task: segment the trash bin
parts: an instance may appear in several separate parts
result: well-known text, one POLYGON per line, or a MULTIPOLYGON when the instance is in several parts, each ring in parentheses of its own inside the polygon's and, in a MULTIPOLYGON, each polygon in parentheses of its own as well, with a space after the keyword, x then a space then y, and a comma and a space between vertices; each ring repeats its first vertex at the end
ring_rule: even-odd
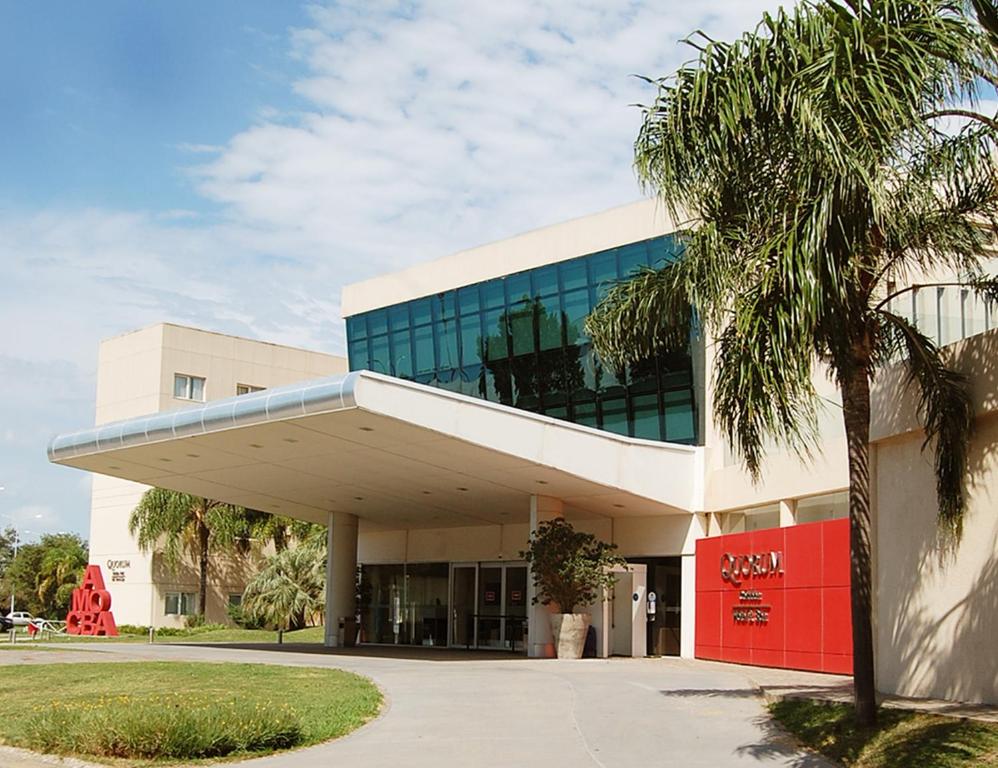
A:
POLYGON ((338 643, 339 647, 353 648, 356 643, 356 627, 357 623, 355 617, 340 617, 338 621, 338 643))

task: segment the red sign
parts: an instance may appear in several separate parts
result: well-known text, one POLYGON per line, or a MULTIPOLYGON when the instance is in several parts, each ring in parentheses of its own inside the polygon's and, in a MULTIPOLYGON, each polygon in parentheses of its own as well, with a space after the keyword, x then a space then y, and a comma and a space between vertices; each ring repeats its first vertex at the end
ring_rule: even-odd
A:
POLYGON ((83 582, 72 594, 71 608, 66 619, 66 632, 72 635, 99 636, 119 636, 111 610, 111 594, 106 590, 100 567, 96 565, 88 565, 83 582))
POLYGON ((696 543, 696 605, 695 656, 699 658, 758 665, 847 674, 852 672, 848 520, 842 519, 703 539, 696 543))

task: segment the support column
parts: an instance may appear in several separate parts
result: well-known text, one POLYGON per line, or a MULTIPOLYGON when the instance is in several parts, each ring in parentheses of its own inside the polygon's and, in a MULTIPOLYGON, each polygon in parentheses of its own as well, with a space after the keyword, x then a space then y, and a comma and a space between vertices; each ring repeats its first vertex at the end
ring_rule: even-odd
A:
POLYGON ((358 541, 358 517, 352 514, 336 512, 328 514, 327 543, 326 593, 324 645, 328 647, 337 647, 339 643, 338 633, 339 619, 343 617, 353 617, 356 611, 355 594, 358 541))
MULTIPOLYGON (((528 656, 536 658, 550 658, 554 656, 554 648, 549 616, 552 611, 548 606, 532 603, 537 592, 532 574, 528 572, 528 584, 527 593, 529 610, 528 627, 528 656)), ((534 533, 541 522, 552 520, 563 515, 563 502, 557 498, 533 495, 530 500, 530 534, 534 533)))
POLYGON ((789 527, 797 524, 797 501, 792 498, 787 500, 780 500, 779 505, 779 521, 780 527, 789 527))

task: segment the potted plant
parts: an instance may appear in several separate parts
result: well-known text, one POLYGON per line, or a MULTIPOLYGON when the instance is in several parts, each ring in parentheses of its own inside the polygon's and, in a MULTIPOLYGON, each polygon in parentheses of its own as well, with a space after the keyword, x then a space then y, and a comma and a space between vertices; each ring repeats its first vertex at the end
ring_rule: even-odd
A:
POLYGON ((556 604, 558 611, 550 616, 557 658, 581 658, 591 617, 588 613, 576 613, 578 608, 590 605, 603 595, 604 590, 611 588, 615 580, 611 569, 627 565, 623 558, 614 554, 617 545, 605 543, 592 534, 575 530, 564 518, 559 517, 549 521, 541 522, 530 538, 527 549, 519 555, 529 563, 536 592, 532 602, 547 605, 556 604))

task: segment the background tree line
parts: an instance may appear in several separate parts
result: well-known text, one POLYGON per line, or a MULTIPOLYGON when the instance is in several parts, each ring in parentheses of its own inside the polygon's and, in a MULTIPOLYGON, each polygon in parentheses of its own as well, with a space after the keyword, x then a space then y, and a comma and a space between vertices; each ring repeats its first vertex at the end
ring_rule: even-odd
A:
POLYGON ((69 608, 72 591, 80 584, 88 558, 88 543, 75 533, 44 534, 38 542, 20 544, 14 557, 16 532, 14 528, 8 528, 0 533, 0 609, 5 615, 10 609, 10 597, 13 592, 15 600, 15 609, 27 611, 33 615, 53 619, 63 619, 69 608))

